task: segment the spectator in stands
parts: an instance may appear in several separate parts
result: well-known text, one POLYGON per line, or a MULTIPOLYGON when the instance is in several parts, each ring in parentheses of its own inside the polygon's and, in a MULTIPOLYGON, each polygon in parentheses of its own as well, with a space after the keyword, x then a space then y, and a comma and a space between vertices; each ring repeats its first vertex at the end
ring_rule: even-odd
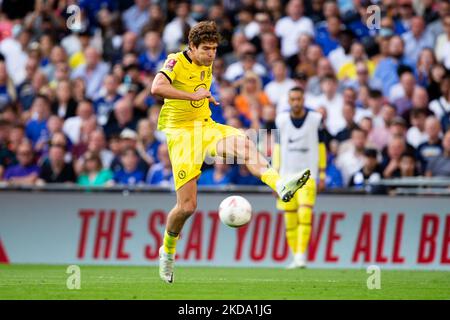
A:
POLYGON ((287 73, 288 71, 285 62, 282 60, 276 60, 272 65, 274 79, 270 82, 264 87, 264 91, 269 99, 272 105, 276 106, 278 111, 279 107, 279 103, 282 98, 287 95, 290 89, 295 86, 295 81, 289 78, 287 73))
MULTIPOLYGON (((110 168, 115 172, 119 171, 123 169, 122 156, 123 151, 127 149, 133 149, 137 151, 137 146, 138 140, 137 132, 126 127, 120 134, 117 141, 113 142, 112 146, 110 141, 111 149, 115 156, 111 164, 110 168), (118 146, 114 146, 115 143, 118 146)), ((139 170, 143 172, 148 172, 149 166, 145 160, 141 158, 138 152, 138 166, 139 170)))
POLYGON ((372 59, 376 65, 377 63, 383 59, 389 56, 389 45, 390 39, 394 34, 394 21, 392 17, 388 16, 381 17, 380 26, 380 30, 378 35, 375 39, 375 42, 378 47, 379 52, 372 56, 372 59))
POLYGON ((398 137, 404 140, 406 147, 407 151, 413 153, 415 152, 415 148, 408 144, 406 140, 407 127, 406 122, 403 118, 397 116, 395 117, 394 117, 389 128, 389 132, 390 136, 389 141, 393 138, 398 137))
MULTIPOLYGON (((384 105, 385 105, 383 96, 380 90, 374 89, 372 90, 368 89, 367 97, 360 107, 356 109, 355 121, 358 122, 364 117, 371 117, 373 120, 373 126, 376 127, 385 125, 383 120, 381 112, 384 105)), ((364 93, 362 89, 369 88, 365 86, 360 89, 359 94, 360 94, 359 100, 362 100, 360 96, 364 93)), ((394 114, 396 111, 394 108, 394 114)))
POLYGON ((429 86, 431 81, 430 76, 431 71, 433 66, 437 64, 437 61, 432 49, 430 48, 424 48, 420 53, 417 61, 416 70, 415 74, 418 85, 425 87, 429 86))
MULTIPOLYGON (((9 135, 7 139, 8 144, 7 145, 8 148, 11 152, 16 153, 19 146, 26 138, 25 127, 23 124, 19 123, 15 124, 13 124, 9 131, 9 135)), ((11 122, 9 123, 13 123, 15 122, 11 122)))
POLYGON ((67 63, 67 59, 68 59, 67 55, 63 47, 59 45, 50 44, 49 46, 50 54, 48 63, 42 68, 45 75, 49 82, 53 82, 55 79, 56 66, 61 63, 67 63))
POLYGON ((99 91, 103 82, 103 79, 109 71, 109 67, 106 63, 102 61, 99 53, 96 48, 92 47, 87 47, 84 52, 86 60, 86 63, 80 66, 73 71, 72 75, 72 79, 78 78, 82 78, 86 83, 86 96, 91 99, 97 99, 99 91))
POLYGON ((235 98, 235 104, 236 108, 246 119, 252 123, 252 127, 257 128, 259 127, 259 123, 262 111, 262 109, 270 106, 270 101, 269 99, 262 89, 261 81, 257 74, 249 71, 244 76, 240 94, 235 98))
POLYGON ((437 157, 441 155, 443 151, 442 146, 442 142, 440 138, 441 130, 440 123, 436 117, 431 116, 426 119, 425 124, 425 131, 428 137, 427 141, 421 144, 417 148, 417 157, 420 163, 422 172, 425 172, 428 163, 431 158, 437 157))
POLYGON ((143 183, 145 180, 145 172, 139 169, 138 165, 139 161, 139 157, 137 151, 133 148, 128 147, 122 152, 121 157, 121 161, 123 168, 118 171, 114 172, 114 180, 117 184, 128 185, 135 185, 143 183))
POLYGON ((354 64, 355 68, 355 79, 351 79, 344 81, 345 85, 354 89, 359 90, 363 86, 367 86, 371 89, 381 89, 381 84, 375 79, 371 77, 369 69, 366 62, 362 61, 359 61, 354 64))
POLYGON ((5 168, 12 165, 16 164, 17 160, 15 154, 8 146, 9 142, 9 138, 11 130, 11 123, 5 120, 0 118, 0 181, 1 181, 5 168))
POLYGON ((432 35, 430 33, 426 32, 424 19, 420 16, 413 16, 410 21, 410 30, 402 34, 403 39, 405 44, 405 55, 409 57, 412 61, 416 62, 418 59, 421 51, 426 48, 432 48, 434 44, 434 40, 432 35))
POLYGON ((395 19, 395 33, 401 35, 411 29, 411 21, 414 16, 414 10, 412 0, 399 0, 398 3, 398 13, 399 15, 397 19, 395 19))
POLYGON ((414 90, 420 88, 416 83, 416 79, 412 71, 404 71, 400 77, 400 82, 392 87, 390 93, 389 100, 396 106, 397 112, 400 115, 412 108, 412 99, 414 92, 414 90))
POLYGON ((71 82, 68 80, 63 80, 58 82, 56 89, 56 98, 52 105, 52 114, 56 115, 61 118, 65 120, 72 117, 75 117, 76 115, 77 104, 75 100, 72 96, 72 91, 71 82))
POLYGON ((33 148, 31 143, 27 141, 23 141, 19 146, 17 150, 16 156, 18 161, 18 165, 13 165, 9 167, 5 170, 4 177, 5 180, 14 185, 33 185, 37 181, 39 174, 39 167, 35 163, 33 148))
POLYGON ((299 36, 304 33, 314 37, 314 27, 311 19, 305 16, 304 15, 304 5, 303 0, 290 0, 287 5, 286 8, 287 15, 277 21, 275 28, 276 35, 281 38, 281 52, 284 58, 294 55, 298 52, 297 41, 299 36))
POLYGON ((112 111, 113 111, 115 103, 123 97, 118 93, 118 89, 120 82, 117 76, 113 74, 109 74, 104 78, 103 87, 103 93, 94 101, 94 105, 96 116, 97 116, 98 124, 102 126, 106 125, 112 111))
POLYGON ((437 60, 445 66, 450 71, 450 55, 447 53, 450 52, 450 12, 448 15, 442 18, 442 22, 444 29, 444 33, 440 34, 439 35, 436 41, 435 52, 437 60))
POLYGON ((67 142, 68 139, 63 132, 63 126, 64 120, 57 116, 53 115, 49 117, 47 122, 48 136, 48 140, 42 140, 37 144, 35 146, 35 151, 39 154, 41 158, 47 156, 50 148, 51 142, 55 134, 59 134, 63 135, 65 143, 65 147, 69 148, 72 144, 67 142))
POLYGON ((364 150, 364 163, 363 167, 350 178, 349 187, 359 188, 363 188, 371 183, 375 183, 380 181, 382 177, 382 172, 381 167, 378 161, 378 155, 377 150, 368 148, 364 150))
POLYGON ((1 41, 0 46, 0 52, 4 57, 4 61, 6 64, 7 71, 12 80, 15 85, 18 85, 24 81, 26 76, 25 67, 26 63, 28 59, 27 51, 32 35, 32 31, 25 28, 19 24, 16 24, 16 26, 13 30, 13 35, 1 41))
POLYGON ((201 185, 212 186, 210 185, 222 186, 230 184, 231 180, 231 170, 228 164, 226 164, 222 159, 215 162, 214 167, 205 170, 200 177, 197 184, 201 185))
POLYGON ((343 64, 337 72, 337 76, 340 81, 354 80, 357 78, 356 65, 357 63, 361 63, 365 65, 367 69, 368 73, 369 80, 373 75, 375 69, 375 65, 373 61, 369 60, 367 54, 363 45, 358 42, 354 42, 351 46, 350 53, 351 57, 350 61, 343 64))
MULTIPOLYGON (((294 73, 305 73, 308 77, 312 77, 317 74, 318 63, 321 58, 324 57, 322 50, 320 46, 316 44, 312 44, 307 47, 306 52, 305 58, 303 59, 296 65, 292 68, 294 73)), ((292 58, 289 59, 292 60, 292 58)))
POLYGON ((64 48, 68 54, 69 58, 68 62, 71 69, 74 70, 78 68, 86 63, 86 49, 92 44, 91 37, 91 32, 86 28, 85 28, 71 36, 69 36, 62 40, 61 43, 64 48))
MULTIPOLYGON (((262 38, 263 34, 269 35, 270 34, 274 35, 274 28, 275 28, 270 12, 257 12, 254 19, 257 24, 257 34, 248 40, 255 46, 256 50, 259 52, 263 51, 262 38)), ((272 46, 272 50, 280 51, 280 47, 278 43, 278 39, 275 35, 276 42, 275 46, 272 46)), ((261 63, 259 59, 256 60, 261 63)))
POLYGON ((428 31, 432 34, 436 42, 437 40, 439 35, 443 34, 446 30, 444 26, 444 20, 446 16, 450 15, 450 3, 446 0, 437 0, 437 2, 435 5, 436 12, 438 13, 439 17, 439 19, 435 21, 430 23, 427 27, 428 31))
POLYGON ((338 73, 342 66, 343 66, 347 63, 352 62, 351 48, 354 40, 354 34, 351 30, 345 29, 340 32, 339 39, 339 46, 335 49, 329 53, 328 57, 336 73, 338 73))
POLYGON ((404 111, 401 115, 405 120, 406 121, 408 126, 412 125, 410 121, 411 117, 411 113, 415 110, 421 110, 426 113, 427 117, 431 115, 434 115, 432 111, 428 108, 428 101, 429 101, 427 92, 424 88, 420 87, 416 87, 414 90, 411 101, 411 108, 404 111))
POLYGON ((167 24, 164 30, 162 39, 168 52, 173 52, 180 51, 181 45, 185 43, 184 38, 186 30, 196 24, 196 22, 190 15, 190 1, 179 1, 176 5, 176 17, 171 21, 167 24))
POLYGON ((259 27, 257 23, 254 19, 254 15, 255 9, 250 6, 243 5, 239 10, 237 14, 237 23, 235 27, 235 32, 242 32, 246 36, 247 40, 250 40, 258 34, 259 27))
POLYGON ((317 108, 316 111, 320 113, 322 117, 321 130, 323 135, 323 139, 326 146, 328 147, 330 146, 330 142, 334 139, 334 141, 338 142, 339 141, 335 140, 333 135, 331 135, 326 125, 327 120, 328 116, 326 108, 322 106, 322 107, 317 108))
POLYGON ((76 116, 67 119, 64 123, 63 130, 73 144, 77 144, 80 143, 82 135, 82 128, 85 127, 87 122, 94 118, 95 120, 95 115, 93 107, 92 101, 86 99, 79 102, 77 107, 76 116))
POLYGON ((429 76, 429 83, 426 89, 429 96, 429 100, 432 101, 439 99, 442 93, 441 90, 441 84, 445 76, 446 72, 446 71, 445 67, 441 64, 437 63, 431 67, 431 70, 429 76))
POLYGON ((113 53, 112 52, 113 57, 112 62, 113 64, 118 65, 123 62, 123 58, 128 54, 133 53, 134 55, 137 51, 138 43, 139 38, 137 34, 131 31, 128 31, 123 34, 121 38, 122 42, 120 46, 119 47, 115 47, 113 53))
POLYGON ((350 87, 345 87, 342 92, 344 104, 349 104, 355 107, 356 107, 357 94, 356 90, 350 87))
POLYGON ((85 186, 106 186, 114 184, 113 175, 111 170, 103 168, 101 159, 99 154, 91 151, 87 151, 83 157, 83 165, 77 181, 78 185, 85 186))
POLYGON ((326 76, 333 75, 334 71, 332 66, 329 60, 325 57, 321 57, 318 62, 317 67, 317 74, 308 79, 306 90, 307 90, 307 93, 312 95, 317 96, 321 95, 323 93, 321 87, 321 80, 326 76))
POLYGON ((26 127, 26 134, 28 138, 32 141, 33 146, 39 143, 48 141, 49 133, 48 134, 47 122, 51 114, 50 107, 50 102, 48 98, 42 95, 38 95, 34 100, 32 106, 33 118, 27 122, 26 127))
POLYGON ((98 128, 91 132, 89 136, 89 141, 87 147, 87 151, 93 152, 99 155, 102 163, 102 167, 109 168, 114 158, 113 152, 107 148, 107 144, 105 134, 101 128, 98 128))
POLYGON ((236 164, 232 166, 230 176, 231 184, 240 185, 263 185, 263 184, 260 180, 256 178, 250 173, 245 165, 236 164))
POLYGON ((257 63, 255 58, 254 51, 254 47, 251 45, 249 45, 248 50, 244 52, 240 55, 240 60, 228 66, 225 72, 224 76, 226 80, 232 83, 236 86, 242 85, 242 81, 237 81, 244 77, 247 72, 252 72, 256 74, 261 79, 266 75, 266 71, 263 65, 257 63))
POLYGON ((442 140, 442 147, 443 151, 441 155, 431 158, 427 166, 426 172, 426 176, 441 177, 450 177, 450 130, 447 131, 442 140))
POLYGON ((403 39, 399 36, 392 36, 389 41, 389 56, 381 60, 378 64, 375 70, 374 77, 378 81, 383 85, 382 91, 384 96, 389 96, 392 87, 399 82, 398 69, 399 65, 405 65, 414 68, 415 63, 410 60, 404 53, 404 43, 403 39))
POLYGON ((149 8, 150 0, 135 0, 135 4, 124 12, 123 13, 122 18, 126 29, 135 33, 136 34, 140 33, 143 26, 148 23, 149 17, 149 8))
POLYGON ((392 137, 387 146, 385 151, 384 158, 382 162, 383 178, 391 178, 394 172, 399 169, 400 163, 400 159, 402 154, 407 151, 406 147, 406 143, 404 139, 400 137, 392 137))
MULTIPOLYGON (((287 58, 286 62, 288 66, 292 73, 296 73, 301 71, 302 65, 306 63, 310 57, 308 59, 308 53, 311 53, 310 47, 314 51, 323 58, 323 52, 320 46, 314 43, 313 38, 309 35, 304 33, 299 36, 298 41, 298 53, 288 58, 287 58)), ((271 52, 273 45, 268 45, 265 47, 263 47, 264 52, 271 52)), ((267 33, 268 35, 272 35, 278 45, 278 38, 272 33, 267 33)), ((279 48, 277 45, 277 51, 279 48)))
POLYGON ((343 188, 344 184, 341 171, 337 167, 335 163, 336 159, 337 152, 338 146, 338 140, 332 140, 327 143, 329 152, 327 152, 327 159, 326 176, 325 181, 326 187, 325 185, 326 190, 334 189, 339 188, 343 188))
POLYGON ((340 18, 337 16, 331 16, 326 19, 326 25, 316 29, 316 35, 315 42, 320 45, 324 53, 324 55, 328 56, 328 54, 339 46, 339 42, 338 38, 342 27, 340 18))
POLYGON ((423 109, 412 109, 410 116, 411 117, 410 121, 412 126, 407 130, 406 138, 408 143, 416 149, 420 144, 424 143, 429 139, 425 131, 425 124, 427 117, 427 112, 423 109))
POLYGON ((75 158, 79 158, 81 155, 85 153, 88 148, 89 140, 92 133, 96 130, 97 126, 97 122, 95 116, 91 116, 90 118, 85 121, 82 122, 80 129, 80 137, 78 142, 73 145, 72 149, 72 153, 75 158))
POLYGON ((332 75, 327 75, 321 79, 321 89, 323 93, 321 96, 319 96, 315 104, 318 108, 322 106, 326 108, 328 116, 326 122, 326 126, 330 133, 334 136, 345 127, 346 123, 342 112, 344 103, 342 95, 337 91, 338 87, 337 79, 332 75))
POLYGON ((413 153, 408 152, 404 152, 400 157, 399 168, 395 170, 392 174, 392 177, 395 178, 414 177, 419 175, 419 172, 417 166, 417 162, 413 153))
POLYGON ((160 142, 155 136, 155 127, 149 119, 142 119, 138 121, 137 130, 137 143, 136 147, 139 154, 142 159, 150 166, 158 162, 159 162, 158 155, 158 150, 160 142))
POLYGON ((336 134, 335 138, 340 142, 350 139, 352 130, 359 126, 354 122, 355 112, 355 106, 351 104, 344 104, 342 112, 346 123, 345 127, 340 131, 336 134))
POLYGON ((145 33, 144 38, 144 42, 146 51, 142 53, 139 57, 139 61, 140 69, 145 71, 149 73, 155 74, 158 72, 167 56, 167 52, 165 50, 162 42, 160 33, 158 31, 149 29, 145 33))
POLYGON ((341 171, 345 187, 348 186, 351 176, 362 168, 364 164, 364 152, 367 139, 367 133, 359 128, 358 127, 353 129, 349 143, 348 147, 344 149, 342 148, 338 153, 336 161, 336 167, 341 171))
POLYGON ((77 103, 81 103, 80 102, 85 100, 86 98, 86 85, 84 80, 80 78, 75 79, 71 80, 71 82, 73 90, 73 97, 77 103))
POLYGON ((440 97, 437 99, 432 101, 429 106, 430 109, 440 121, 443 131, 447 131, 450 127, 450 71, 447 71, 445 75, 441 81, 440 89, 441 93, 440 97))
POLYGON ((48 157, 49 158, 45 159, 40 167, 39 179, 37 181, 38 184, 51 183, 57 183, 76 182, 76 176, 73 167, 72 162, 65 162, 65 156, 66 146, 58 144, 51 144, 48 157))
POLYGON ((173 177, 170 159, 169 157, 167 145, 163 143, 158 146, 157 155, 159 162, 153 165, 148 172, 146 180, 146 183, 151 185, 168 186, 173 186, 173 177))
POLYGON ((98 28, 95 36, 100 35, 102 44, 101 49, 103 59, 113 65, 119 61, 122 56, 120 54, 120 45, 117 40, 121 38, 121 26, 119 14, 118 12, 111 12, 107 7, 103 7, 98 11, 97 16, 98 24, 98 28))
POLYGON ((17 90, 17 98, 23 109, 28 111, 31 106, 35 93, 35 89, 32 85, 32 81, 39 67, 39 63, 38 59, 28 57, 25 67, 25 73, 26 71, 25 79, 18 85, 17 90))
POLYGON ((114 110, 105 126, 104 127, 105 133, 108 137, 114 134, 119 134, 126 128, 136 131, 137 122, 137 118, 134 113, 132 102, 128 99, 122 98, 115 103, 114 110))
POLYGON ((4 109, 6 105, 12 103, 16 101, 17 96, 13 81, 9 78, 8 73, 6 69, 6 65, 4 61, 0 61, 0 110, 4 109))

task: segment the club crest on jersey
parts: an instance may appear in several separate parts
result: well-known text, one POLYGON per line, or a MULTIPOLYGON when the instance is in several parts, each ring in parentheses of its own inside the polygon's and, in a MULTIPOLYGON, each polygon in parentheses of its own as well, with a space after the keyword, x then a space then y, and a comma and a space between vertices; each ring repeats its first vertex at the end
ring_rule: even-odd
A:
POLYGON ((173 59, 171 59, 167 61, 165 67, 167 69, 171 71, 173 71, 173 69, 175 65, 177 62, 177 60, 173 59))
POLYGON ((205 71, 203 71, 200 73, 200 77, 201 81, 203 81, 205 77, 205 71))
POLYGON ((178 173, 179 180, 180 179, 184 179, 186 176, 186 172, 184 170, 180 170, 178 173))

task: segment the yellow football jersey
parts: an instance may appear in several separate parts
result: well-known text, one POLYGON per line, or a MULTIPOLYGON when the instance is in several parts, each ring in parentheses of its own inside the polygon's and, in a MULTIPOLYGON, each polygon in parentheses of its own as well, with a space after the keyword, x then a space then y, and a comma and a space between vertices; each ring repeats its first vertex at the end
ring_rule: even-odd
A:
MULTIPOLYGON (((160 72, 164 74, 175 88, 183 91, 192 93, 202 87, 209 90, 212 82, 212 66, 198 66, 190 59, 186 51, 170 54, 167 58, 160 72)), ((175 99, 165 99, 164 104, 160 112, 158 123, 158 130, 162 130, 166 128, 193 126, 195 120, 203 121, 211 116, 211 112, 208 99, 207 98, 198 101, 194 101, 175 99)))

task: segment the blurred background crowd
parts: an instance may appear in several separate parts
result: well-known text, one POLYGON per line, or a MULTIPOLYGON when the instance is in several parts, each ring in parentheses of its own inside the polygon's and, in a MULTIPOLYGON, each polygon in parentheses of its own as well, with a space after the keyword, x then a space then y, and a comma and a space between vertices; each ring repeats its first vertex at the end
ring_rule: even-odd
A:
MULTIPOLYGON (((383 178, 423 176, 450 177, 450 2, 446 0, 310 0, 179 1, 163 0, 38 0, 34 1, 0 0, 0 181, 9 184, 22 185, 54 183, 75 183, 83 186, 122 185, 173 185, 171 167, 164 135, 156 130, 159 112, 163 102, 150 92, 151 83, 169 53, 186 49, 189 29, 199 20, 215 20, 222 36, 213 70, 212 92, 221 105, 211 107, 213 120, 243 129, 270 130, 258 144, 264 153, 270 158, 276 114, 289 111, 287 96, 290 87, 301 86, 305 91, 305 106, 321 113, 328 152, 327 189, 352 187, 359 188, 383 178), (66 9, 74 4, 80 7, 80 28, 70 30, 67 23, 75 18, 66 9), (374 28, 366 22, 373 19, 367 7, 376 4, 382 13, 374 28)), ((242 165, 217 164, 205 166, 199 185, 260 185, 242 165)))

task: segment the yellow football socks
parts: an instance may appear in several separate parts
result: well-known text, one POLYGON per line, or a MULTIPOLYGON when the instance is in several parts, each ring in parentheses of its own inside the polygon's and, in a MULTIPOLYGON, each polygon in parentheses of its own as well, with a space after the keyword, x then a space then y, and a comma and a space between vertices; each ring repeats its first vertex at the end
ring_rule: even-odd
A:
POLYGON ((297 253, 298 248, 297 244, 298 240, 298 216, 296 211, 286 211, 284 215, 285 219, 286 233, 286 237, 288 245, 291 250, 294 254, 297 253))
POLYGON ((177 241, 179 238, 179 234, 178 236, 174 236, 165 231, 164 235, 164 239, 163 244, 165 252, 169 254, 175 254, 177 241))
POLYGON ((298 210, 298 229, 297 236, 298 234, 297 247, 297 253, 305 253, 307 249, 311 233, 312 225, 311 227, 312 217, 312 207, 307 205, 301 205, 298 210))
POLYGON ((281 179, 280 178, 278 171, 271 167, 272 168, 268 168, 261 176, 261 181, 267 185, 271 188, 276 192, 277 192, 276 187, 277 182, 281 179))

